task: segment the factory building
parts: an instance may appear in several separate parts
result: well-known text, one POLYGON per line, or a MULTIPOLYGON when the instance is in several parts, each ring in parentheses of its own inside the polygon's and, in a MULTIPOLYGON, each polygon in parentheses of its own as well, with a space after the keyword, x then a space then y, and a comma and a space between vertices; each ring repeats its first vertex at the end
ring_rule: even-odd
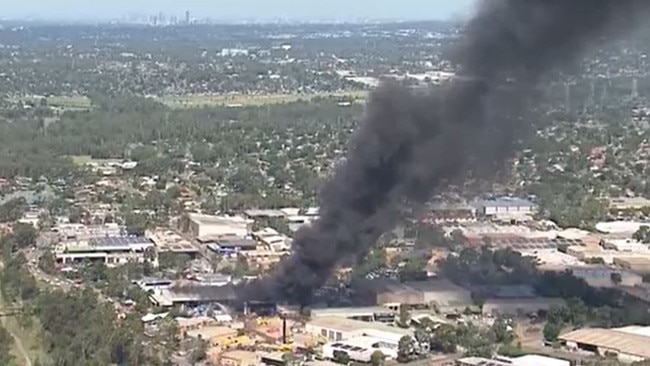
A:
POLYGON ((147 292, 151 291, 169 289, 173 285, 173 281, 171 280, 159 278, 146 277, 138 281, 134 281, 134 284, 138 285, 143 291, 147 292))
POLYGON ((595 225, 596 230, 602 233, 624 236, 630 237, 642 227, 644 226, 648 226, 648 224, 644 222, 630 221, 609 221, 607 222, 600 222, 595 225))
POLYGON ((233 254, 238 253, 244 251, 251 251, 257 249, 257 243, 253 240, 249 238, 231 237, 222 237, 210 242, 207 245, 208 249, 214 252, 222 255, 233 254))
POLYGON ((265 249, 270 250, 276 252, 286 251, 290 249, 291 245, 291 239, 285 235, 281 234, 276 230, 272 228, 268 227, 262 230, 252 233, 252 237, 260 243, 265 249))
POLYGON ((512 215, 532 215, 535 211, 535 204, 530 201, 524 199, 511 197, 501 197, 501 198, 479 201, 474 204, 475 207, 479 215, 487 216, 512 215))
POLYGON ((396 312, 387 308, 378 306, 374 307, 362 307, 340 308, 311 309, 311 318, 332 317, 337 317, 368 322, 377 322, 391 324, 395 322, 396 316, 396 312))
POLYGON ((188 231, 192 236, 202 242, 206 242, 225 237, 243 238, 248 236, 252 230, 253 220, 243 218, 236 216, 218 216, 195 214, 189 214, 189 226, 188 231))
POLYGON ((102 225, 88 225, 72 223, 65 223, 63 224, 58 224, 52 228, 52 231, 58 234, 61 240, 87 240, 95 238, 112 237, 120 237, 126 234, 125 228, 115 223, 109 223, 102 225))
POLYGON ((448 280, 436 279, 421 281, 406 282, 402 283, 394 280, 385 280, 373 280, 365 282, 360 289, 364 294, 364 298, 374 298, 376 305, 385 306, 391 304, 404 304, 409 306, 418 307, 434 308, 444 313, 462 311, 466 308, 473 305, 473 303, 470 291, 454 284, 448 280))
POLYGON ((209 346, 215 347, 216 346, 224 346, 228 345, 238 337, 238 331, 230 327, 214 325, 210 325, 197 329, 187 331, 185 334, 187 338, 201 339, 207 342, 209 346))
POLYGON ((625 257, 620 257, 614 258, 613 263, 620 268, 638 273, 642 273, 646 274, 650 273, 650 256, 639 257, 635 256, 629 256, 625 257))
POLYGON ((393 327, 379 323, 371 323, 338 317, 320 317, 307 322, 305 330, 314 337, 333 342, 347 341, 359 337, 370 337, 387 344, 397 346, 400 339, 404 336, 413 336, 412 330, 393 327))
POLYGON ((239 350, 231 350, 233 351, 228 351, 221 354, 217 363, 218 365, 229 366, 260 366, 260 356, 256 353, 251 351, 239 350))
POLYGON ((455 364, 457 366, 570 366, 571 362, 566 360, 544 356, 538 355, 526 355, 513 358, 500 357, 496 359, 487 359, 479 357, 468 357, 457 360, 455 364))
POLYGON ((192 259, 199 255, 199 249, 192 245, 189 241, 173 231, 169 230, 147 230, 145 233, 145 237, 151 240, 155 245, 158 252, 161 253, 188 254, 192 259))
POLYGON ((642 276, 628 271, 601 266, 584 266, 582 267, 575 267, 570 269, 573 276, 583 279, 586 282, 593 287, 612 287, 623 286, 632 287, 641 285, 644 282, 642 276))
POLYGON ((256 219, 282 218, 284 218, 287 216, 286 213, 280 210, 265 209, 263 210, 255 209, 252 209, 244 211, 246 218, 255 220, 256 219))
POLYGON ((533 297, 535 298, 511 298, 489 299, 485 300, 482 309, 483 314, 498 316, 523 316, 532 314, 536 314, 541 311, 548 311, 550 308, 560 306, 566 305, 566 303, 563 299, 555 298, 533 297))
POLYGON ((149 296, 152 303, 156 306, 163 307, 186 306, 196 306, 206 304, 213 304, 218 303, 225 304, 232 303, 236 298, 234 287, 231 285, 220 286, 210 285, 203 285, 199 283, 194 282, 179 286, 174 286, 170 288, 154 290, 149 296))
POLYGON ((86 261, 96 261, 104 263, 108 266, 117 266, 126 264, 131 262, 142 263, 149 262, 152 266, 157 267, 158 262, 153 243, 149 239, 142 237, 105 237, 79 241, 72 241, 59 244, 54 251, 56 262, 64 265, 68 265, 82 263, 86 261))
POLYGON ((322 346, 322 353, 324 358, 329 359, 336 359, 338 353, 347 354, 350 360, 365 363, 370 363, 373 352, 380 351, 388 359, 393 359, 397 358, 397 346, 392 343, 385 342, 372 337, 367 337, 366 336, 353 338, 345 341, 330 342, 322 346))
POLYGON ((432 224, 441 224, 454 222, 459 223, 463 223, 476 222, 476 208, 470 205, 461 203, 455 204, 451 204, 444 202, 436 202, 430 206, 431 210, 429 213, 425 214, 421 221, 432 224))
POLYGON ((612 250, 620 252, 627 252, 643 254, 650 254, 650 250, 647 245, 636 240, 630 239, 606 239, 602 241, 602 247, 607 250, 612 250))
POLYGON ((599 356, 617 358, 620 362, 629 363, 650 359, 650 327, 636 326, 630 326, 628 327, 609 329, 600 328, 584 329, 580 329, 561 335, 559 339, 562 345, 569 350, 592 353, 599 356))

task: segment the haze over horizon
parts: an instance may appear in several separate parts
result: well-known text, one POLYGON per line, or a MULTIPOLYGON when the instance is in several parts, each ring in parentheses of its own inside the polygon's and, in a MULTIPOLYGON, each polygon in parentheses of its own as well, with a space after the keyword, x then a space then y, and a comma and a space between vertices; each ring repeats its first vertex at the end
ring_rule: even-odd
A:
POLYGON ((162 13, 168 16, 174 15, 183 19, 185 11, 189 11, 192 17, 199 19, 209 18, 220 21, 272 21, 281 20, 304 21, 346 21, 369 20, 441 20, 468 15, 475 0, 402 0, 398 2, 391 0, 312 0, 308 2, 297 0, 137 0, 90 1, 84 0, 25 0, 17 3, 0 2, 0 18, 5 19, 21 20, 34 19, 52 21, 104 21, 127 18, 134 15, 146 16, 162 13))

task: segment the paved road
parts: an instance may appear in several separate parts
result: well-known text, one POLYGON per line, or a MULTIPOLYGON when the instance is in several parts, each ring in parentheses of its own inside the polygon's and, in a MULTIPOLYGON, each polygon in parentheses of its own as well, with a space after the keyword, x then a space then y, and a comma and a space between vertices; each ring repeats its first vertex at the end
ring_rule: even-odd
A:
POLYGON ((25 252, 25 256, 28 260, 27 267, 30 272, 34 277, 38 281, 59 289, 65 292, 67 292, 73 289, 78 289, 88 287, 92 289, 97 295, 99 300, 103 302, 111 302, 111 300, 103 294, 100 290, 95 288, 88 284, 78 284, 73 281, 68 279, 50 275, 41 270, 38 266, 38 257, 42 254, 36 250, 29 250, 25 252))

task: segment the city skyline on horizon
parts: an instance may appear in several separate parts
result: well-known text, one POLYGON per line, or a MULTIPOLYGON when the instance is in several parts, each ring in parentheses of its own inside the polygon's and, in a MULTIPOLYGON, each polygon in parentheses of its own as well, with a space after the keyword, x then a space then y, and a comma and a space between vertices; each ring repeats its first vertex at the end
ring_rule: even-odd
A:
POLYGON ((81 0, 60 0, 54 4, 47 0, 26 0, 18 4, 0 4, 0 18, 7 20, 27 20, 89 22, 142 19, 163 14, 167 21, 173 17, 180 21, 185 20, 187 11, 192 19, 211 19, 215 21, 230 22, 257 21, 261 22, 288 21, 306 22, 335 21, 351 22, 356 21, 442 20, 467 16, 476 0, 402 0, 398 5, 390 0, 375 0, 374 6, 366 6, 362 3, 368 0, 361 0, 352 4, 345 0, 332 0, 326 1, 312 0, 307 7, 299 0, 222 0, 217 6, 213 1, 203 0, 180 1, 176 0, 138 0, 134 1, 118 0, 92 3, 81 0))

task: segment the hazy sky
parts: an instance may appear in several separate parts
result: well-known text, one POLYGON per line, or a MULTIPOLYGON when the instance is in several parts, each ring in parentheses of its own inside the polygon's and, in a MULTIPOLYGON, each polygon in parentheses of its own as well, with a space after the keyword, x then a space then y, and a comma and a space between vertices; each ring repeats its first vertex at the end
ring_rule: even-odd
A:
POLYGON ((223 20, 241 20, 245 19, 272 20, 280 18, 308 20, 333 20, 384 19, 443 19, 458 15, 462 15, 471 9, 471 5, 476 0, 17 0, 0 0, 0 17, 6 19, 29 18, 79 20, 104 20, 132 14, 156 14, 160 12, 181 17, 187 9, 193 17, 200 18, 208 17, 223 20))

